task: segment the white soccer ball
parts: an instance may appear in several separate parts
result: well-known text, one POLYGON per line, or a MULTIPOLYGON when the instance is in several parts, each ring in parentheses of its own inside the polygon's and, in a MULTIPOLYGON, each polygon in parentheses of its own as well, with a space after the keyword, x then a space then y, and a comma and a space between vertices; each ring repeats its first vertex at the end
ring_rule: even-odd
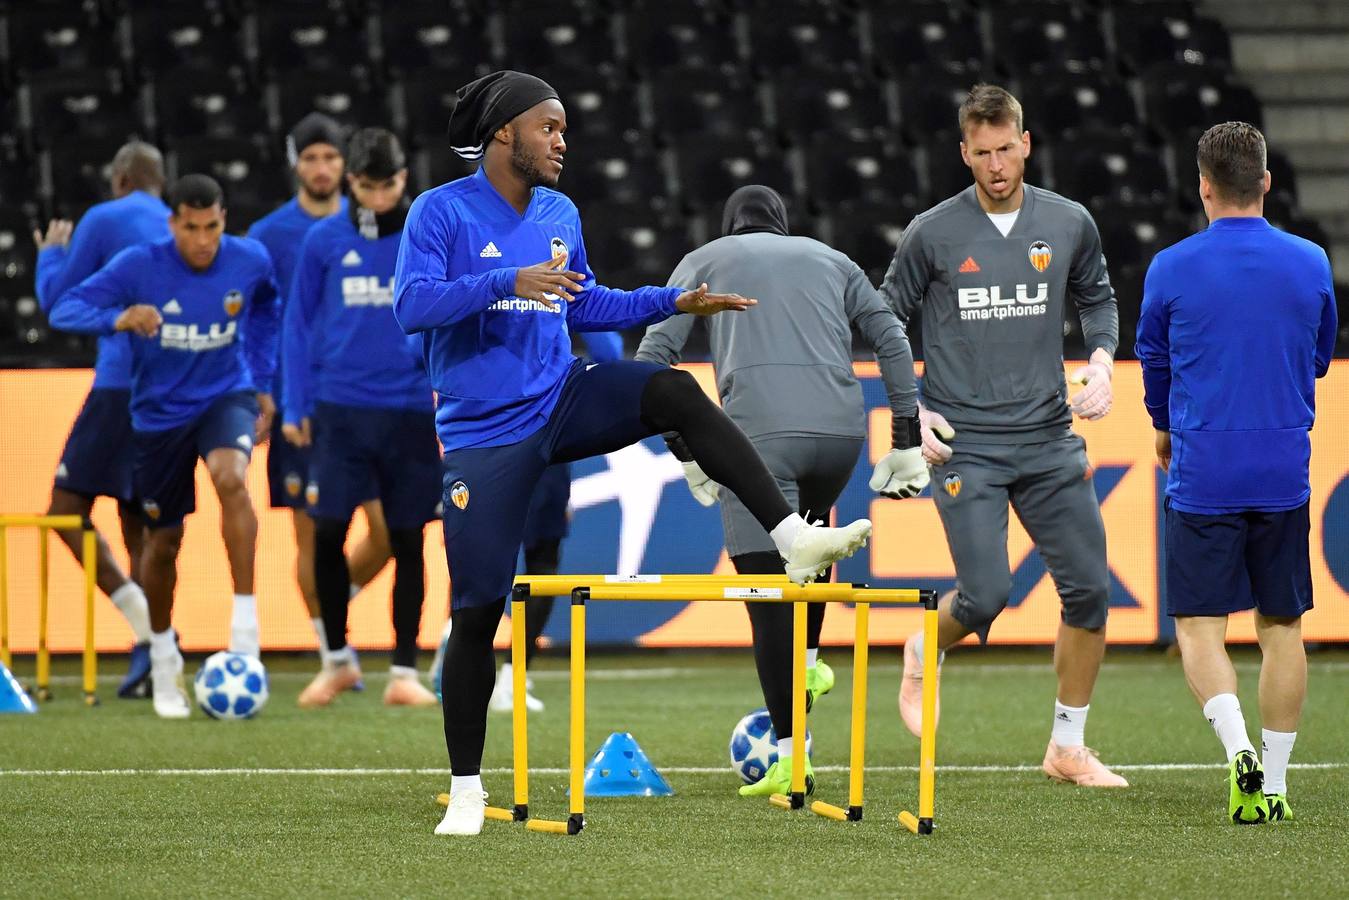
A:
MULTIPOLYGON (((729 750, 732 769, 749 785, 761 780, 773 763, 777 761, 776 736, 767 708, 759 708, 745 715, 734 727, 729 744, 729 750)), ((805 753, 810 757, 812 745, 811 733, 807 730, 805 741, 805 753)))
POLYGON ((232 720, 251 718, 263 708, 269 696, 267 670, 257 658, 227 651, 222 651, 209 656, 203 663, 194 680, 194 693, 199 706, 207 715, 217 719, 232 720))

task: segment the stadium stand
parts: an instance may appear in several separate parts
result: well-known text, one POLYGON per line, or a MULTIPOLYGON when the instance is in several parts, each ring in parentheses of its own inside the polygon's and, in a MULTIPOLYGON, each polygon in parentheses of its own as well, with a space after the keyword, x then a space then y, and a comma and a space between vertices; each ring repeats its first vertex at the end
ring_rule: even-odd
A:
MULTIPOLYGON (((492 68, 514 65, 555 82, 568 105, 572 152, 564 185, 586 214, 589 253, 602 278, 618 287, 664 278, 680 255, 716 233, 719 204, 736 185, 762 180, 790 196, 796 230, 834 243, 880 280, 899 232, 913 215, 970 183, 957 151, 954 109, 966 89, 980 78, 1003 83, 1023 98, 1035 144, 1027 179, 1085 203, 1097 218, 1119 290, 1124 328, 1136 318, 1142 273, 1152 252, 1203 224, 1194 191, 1194 139, 1205 126, 1233 117, 1263 123, 1259 67, 1243 78, 1223 10, 1260 6, 1183 0, 708 0, 507 0, 11 0, 0 12, 0 357, 23 365, 89 362, 89 342, 50 334, 32 300, 32 227, 54 215, 75 216, 104 195, 104 167, 118 143, 135 135, 164 147, 172 175, 202 169, 225 184, 235 232, 288 196, 282 138, 289 124, 316 107, 352 125, 392 125, 412 148, 414 187, 425 188, 468 172, 441 139, 454 87, 492 68)), ((1302 214, 1297 168, 1318 163, 1304 148, 1291 158, 1277 151, 1289 137, 1282 113, 1269 127, 1276 187, 1268 213, 1279 226, 1330 246, 1326 230, 1302 214)), ((1320 205, 1341 244, 1349 244, 1349 218, 1320 205)), ((1069 321, 1069 353, 1075 351, 1076 322, 1069 321)))

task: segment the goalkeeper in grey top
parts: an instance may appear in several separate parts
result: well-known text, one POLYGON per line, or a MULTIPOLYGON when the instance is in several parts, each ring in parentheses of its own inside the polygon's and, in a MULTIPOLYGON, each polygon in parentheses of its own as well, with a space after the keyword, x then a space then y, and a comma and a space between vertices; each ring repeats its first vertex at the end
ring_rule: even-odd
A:
MULTIPOLYGON (((870 486, 887 497, 900 498, 919 494, 930 478, 921 453, 912 353, 902 325, 856 264, 845 255, 813 239, 789 235, 786 208, 780 196, 770 188, 752 184, 735 191, 724 206, 722 236, 686 256, 671 275, 669 286, 734 284, 752 292, 773 314, 709 323, 717 387, 725 412, 743 429, 768 466, 788 500, 804 517, 825 519, 850 478, 865 440, 866 422, 861 388, 853 372, 851 338, 854 324, 876 352, 893 414, 893 449, 877 464, 870 486)), ((794 745, 791 724, 792 611, 786 604, 748 603, 760 683, 778 740, 778 760, 757 783, 741 787, 742 796, 788 792, 794 745)), ((739 574, 782 574, 785 568, 771 537, 734 495, 708 479, 674 435, 667 435, 673 452, 682 460, 693 497, 708 507, 720 496, 727 551, 739 574)), ((669 365, 678 362, 694 321, 683 315, 649 327, 636 355, 638 360, 669 365)), ((812 604, 808 614, 808 703, 833 687, 834 675, 817 656, 825 604, 812 604)), ((813 773, 807 760, 808 790, 813 789, 813 773)))
MULTIPOLYGON (((1084 744, 1085 718, 1104 651, 1109 582, 1104 528, 1083 440, 1071 430, 1072 414, 1091 421, 1109 413, 1112 399, 1111 376, 1118 335, 1117 308, 1095 223, 1082 205, 1022 182, 1031 144, 1018 100, 1002 88, 976 85, 959 109, 960 154, 973 173, 974 185, 915 218, 903 235, 880 292, 905 323, 921 308, 925 365, 921 419, 923 457, 932 467, 933 494, 956 568, 956 590, 941 599, 939 642, 943 650, 971 633, 986 641, 990 625, 1009 601, 1011 578, 1007 550, 1008 502, 1042 554, 1063 604, 1054 658, 1058 685, 1051 738, 1042 767, 1051 778, 1084 786, 1125 787, 1127 782, 1104 766, 1084 744), (1071 376, 1082 388, 1070 397, 1063 374, 1062 341, 1065 303, 1077 305, 1090 360, 1071 376)), ((922 633, 906 641, 899 704, 904 723, 917 735, 921 726, 922 633)))

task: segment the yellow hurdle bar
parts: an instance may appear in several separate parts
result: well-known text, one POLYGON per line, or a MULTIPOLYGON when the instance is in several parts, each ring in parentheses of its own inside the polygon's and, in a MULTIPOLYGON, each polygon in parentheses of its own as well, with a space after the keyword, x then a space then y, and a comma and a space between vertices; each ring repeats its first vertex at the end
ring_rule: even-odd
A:
POLYGON ((566 833, 572 835, 579 834, 584 827, 585 793, 585 682, 586 604, 587 594, 583 589, 572 593, 571 619, 570 674, 571 687, 570 710, 570 785, 571 804, 566 833))
POLYGON ((48 527, 41 523, 38 527, 39 533, 39 591, 38 630, 36 668, 36 698, 39 704, 51 700, 50 683, 50 652, 48 646, 49 594, 49 572, 48 527))
POLYGON ((513 695, 512 721, 513 727, 513 757, 514 795, 513 821, 526 821, 528 817, 529 791, 528 751, 526 689, 526 594, 518 591, 513 593, 511 607, 513 695))
POLYGON ((807 603, 799 601, 794 603, 793 614, 792 687, 792 727, 794 748, 789 796, 771 795, 770 802, 775 806, 785 809, 798 809, 803 806, 807 790, 805 770, 806 752, 806 669, 805 664, 807 620, 807 603))
POLYGON ((2 516, 0 518, 0 662, 7 668, 12 668, 12 661, 9 645, 9 628, 8 617, 7 524, 2 516))
POLYGON ((860 598, 871 604, 923 604, 922 592, 914 589, 868 589, 848 583, 829 583, 798 586, 787 582, 765 584, 762 580, 755 578, 738 584, 727 579, 711 583, 630 584, 611 584, 589 587, 589 599, 601 601, 708 601, 805 602, 857 602, 860 598), (858 591, 866 591, 862 598, 857 597, 858 591))
POLYGON ((43 527, 61 530, 81 529, 85 527, 84 521, 80 515, 49 515, 9 514, 0 514, 0 529, 11 527, 43 527))
POLYGON ((97 536, 91 523, 85 522, 82 537, 82 557, 85 586, 85 642, 83 658, 83 676, 84 700, 86 705, 91 706, 98 704, 96 692, 97 684, 97 658, 95 638, 95 600, 97 553, 97 536))
POLYGON ((919 812, 917 817, 907 810, 899 814, 899 821, 914 834, 927 835, 933 833, 935 796, 936 683, 938 666, 938 632, 939 612, 934 602, 925 610, 923 627, 924 639, 924 677, 922 701, 922 720, 920 742, 919 788, 919 812))

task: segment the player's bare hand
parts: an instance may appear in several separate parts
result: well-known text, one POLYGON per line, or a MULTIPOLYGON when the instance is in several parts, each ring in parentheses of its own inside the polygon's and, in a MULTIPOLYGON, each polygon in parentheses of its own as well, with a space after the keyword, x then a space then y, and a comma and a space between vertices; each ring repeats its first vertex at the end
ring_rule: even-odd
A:
POLYGON ((922 454, 924 461, 933 466, 944 464, 950 460, 954 450, 944 441, 951 441, 956 434, 943 415, 921 407, 919 413, 922 454))
POLYGON ((49 221, 45 235, 41 230, 34 230, 33 235, 34 243, 39 251, 54 247, 67 247, 73 230, 73 222, 65 219, 53 219, 49 221))
POLYGON ((127 331, 143 337, 153 337, 157 334, 162 323, 162 316, 156 307, 146 304, 136 304, 125 309, 115 321, 114 326, 115 331, 127 331))
POLYGON ((311 422, 310 417, 304 417, 298 426, 288 423, 282 425, 282 433, 287 442, 297 447, 307 447, 312 443, 311 422))
POLYGON ((558 298, 563 298, 570 302, 584 290, 585 274, 566 269, 567 254, 560 254, 545 262, 518 269, 514 288, 515 296, 540 302, 552 309, 559 308, 558 298))
POLYGON ((1082 385, 1083 389, 1070 398, 1070 405, 1074 413, 1084 420, 1098 420, 1110 412, 1113 401, 1113 391, 1111 382, 1112 370, 1110 365, 1093 354, 1093 361, 1073 372, 1070 380, 1073 384, 1082 385))
POLYGON ((1171 460, 1171 435, 1169 431, 1163 430, 1156 430, 1155 435, 1155 450, 1159 465, 1166 471, 1169 471, 1169 467, 1171 460))
POLYGON ((272 422, 276 412, 275 403, 270 393, 259 392, 257 396, 259 411, 255 427, 255 445, 260 445, 266 443, 270 436, 272 422))
POLYGON ((738 294, 726 294, 710 293, 707 284, 703 283, 696 289, 683 292, 676 300, 676 307, 680 312, 702 316, 713 315, 727 310, 742 311, 757 304, 757 300, 744 297, 738 294))

